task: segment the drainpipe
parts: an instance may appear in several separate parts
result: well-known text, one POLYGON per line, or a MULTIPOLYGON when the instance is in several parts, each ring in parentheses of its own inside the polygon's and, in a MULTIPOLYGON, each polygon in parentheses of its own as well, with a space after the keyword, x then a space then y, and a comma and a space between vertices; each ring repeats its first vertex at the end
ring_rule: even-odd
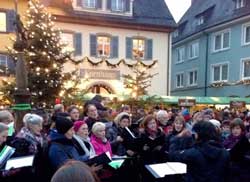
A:
POLYGON ((171 35, 169 32, 168 37, 168 53, 167 68, 167 96, 170 96, 170 77, 171 79, 170 71, 171 67, 170 69, 171 65, 171 51, 172 53, 171 48, 172 50, 171 43, 171 35))
POLYGON ((206 33, 204 33, 206 37, 206 50, 205 65, 205 79, 204 94, 205 98, 207 95, 207 90, 208 86, 207 88, 208 80, 208 74, 207 76, 208 72, 208 61, 209 47, 209 37, 208 33, 204 32, 206 33))

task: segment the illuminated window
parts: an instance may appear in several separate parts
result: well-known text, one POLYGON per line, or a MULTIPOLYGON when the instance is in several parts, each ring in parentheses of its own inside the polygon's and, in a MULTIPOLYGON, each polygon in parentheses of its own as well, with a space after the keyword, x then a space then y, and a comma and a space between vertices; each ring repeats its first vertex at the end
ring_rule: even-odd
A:
POLYGON ((6 26, 7 28, 6 21, 6 13, 4 12, 0 12, 0 32, 6 32, 7 30, 7 29, 6 26))
POLYGON ((62 33, 61 36, 61 43, 64 44, 63 50, 61 50, 65 53, 66 52, 70 52, 74 51, 73 38, 73 34, 71 33, 62 33))
POLYGON ((145 40, 141 39, 133 39, 133 57, 135 58, 139 58, 144 59, 145 55, 145 40))
POLYGON ((123 11, 124 9, 124 0, 112 0, 112 2, 111 7, 113 11, 123 11))
POLYGON ((109 57, 111 52, 111 38, 106 36, 98 36, 97 39, 97 52, 99 57, 109 57))
POLYGON ((95 8, 96 6, 96 0, 84 0, 84 6, 88 8, 95 8))

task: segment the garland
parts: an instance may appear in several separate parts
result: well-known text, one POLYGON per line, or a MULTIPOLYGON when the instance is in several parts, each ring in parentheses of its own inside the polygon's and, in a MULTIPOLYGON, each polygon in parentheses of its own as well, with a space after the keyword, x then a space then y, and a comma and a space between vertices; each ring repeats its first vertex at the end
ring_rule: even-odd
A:
POLYGON ((83 59, 75 61, 76 60, 70 60, 73 61, 77 64, 82 63, 85 61, 89 61, 87 62, 94 66, 97 66, 103 63, 107 63, 105 64, 110 67, 115 68, 121 65, 122 64, 131 68, 136 65, 139 64, 146 68, 148 68, 148 69, 153 67, 158 61, 159 60, 152 60, 154 61, 150 64, 145 64, 143 61, 139 60, 135 60, 137 61, 132 63, 128 63, 123 59, 122 59, 116 63, 112 63, 106 59, 102 59, 102 60, 97 62, 93 61, 88 57, 84 57, 83 59))
POLYGON ((11 108, 14 110, 24 111, 27 110, 31 110, 31 105, 29 104, 16 104, 11 108))

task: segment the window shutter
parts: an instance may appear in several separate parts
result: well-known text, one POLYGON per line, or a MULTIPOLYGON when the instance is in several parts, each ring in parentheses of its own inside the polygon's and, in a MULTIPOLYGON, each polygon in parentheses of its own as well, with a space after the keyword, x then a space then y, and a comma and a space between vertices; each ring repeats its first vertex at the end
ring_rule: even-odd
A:
POLYGON ((82 54, 82 34, 80 33, 75 33, 74 36, 74 47, 75 51, 74 52, 74 56, 81 56, 82 54))
POLYGON ((147 39, 149 40, 145 40, 147 41, 146 44, 146 49, 147 47, 146 52, 146 57, 144 57, 148 60, 152 60, 153 56, 153 40, 151 39, 147 39))
POLYGON ((102 9, 102 0, 95 0, 97 1, 96 4, 96 8, 98 9, 102 9))
POLYGON ((126 58, 128 59, 132 59, 132 38, 130 38, 126 37, 126 58))
POLYGON ((130 0, 125 0, 125 12, 130 12, 130 0))
POLYGON ((92 34, 90 36, 90 55, 94 57, 97 56, 97 39, 96 35, 92 34))
POLYGON ((116 37, 112 37, 111 46, 111 58, 118 58, 119 43, 119 41, 118 36, 114 36, 116 37))
POLYGON ((84 0, 78 0, 76 1, 77 5, 76 3, 77 7, 82 7, 83 3, 81 2, 84 0))
POLYGON ((8 10, 6 14, 7 20, 7 32, 13 32, 15 31, 15 27, 16 15, 15 10, 8 10))
POLYGON ((11 56, 7 56, 7 61, 8 71, 10 74, 14 74, 15 72, 15 65, 14 61, 11 56))
POLYGON ((110 10, 111 10, 111 0, 107 0, 107 9, 110 10))

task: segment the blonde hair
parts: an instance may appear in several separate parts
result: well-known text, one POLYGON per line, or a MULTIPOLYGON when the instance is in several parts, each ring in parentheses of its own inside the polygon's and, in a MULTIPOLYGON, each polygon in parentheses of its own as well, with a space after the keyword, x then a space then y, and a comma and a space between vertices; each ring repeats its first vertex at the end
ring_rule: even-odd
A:
POLYGON ((97 122, 92 126, 92 130, 91 130, 93 134, 96 134, 99 130, 104 129, 106 128, 105 124, 101 122, 97 122))

